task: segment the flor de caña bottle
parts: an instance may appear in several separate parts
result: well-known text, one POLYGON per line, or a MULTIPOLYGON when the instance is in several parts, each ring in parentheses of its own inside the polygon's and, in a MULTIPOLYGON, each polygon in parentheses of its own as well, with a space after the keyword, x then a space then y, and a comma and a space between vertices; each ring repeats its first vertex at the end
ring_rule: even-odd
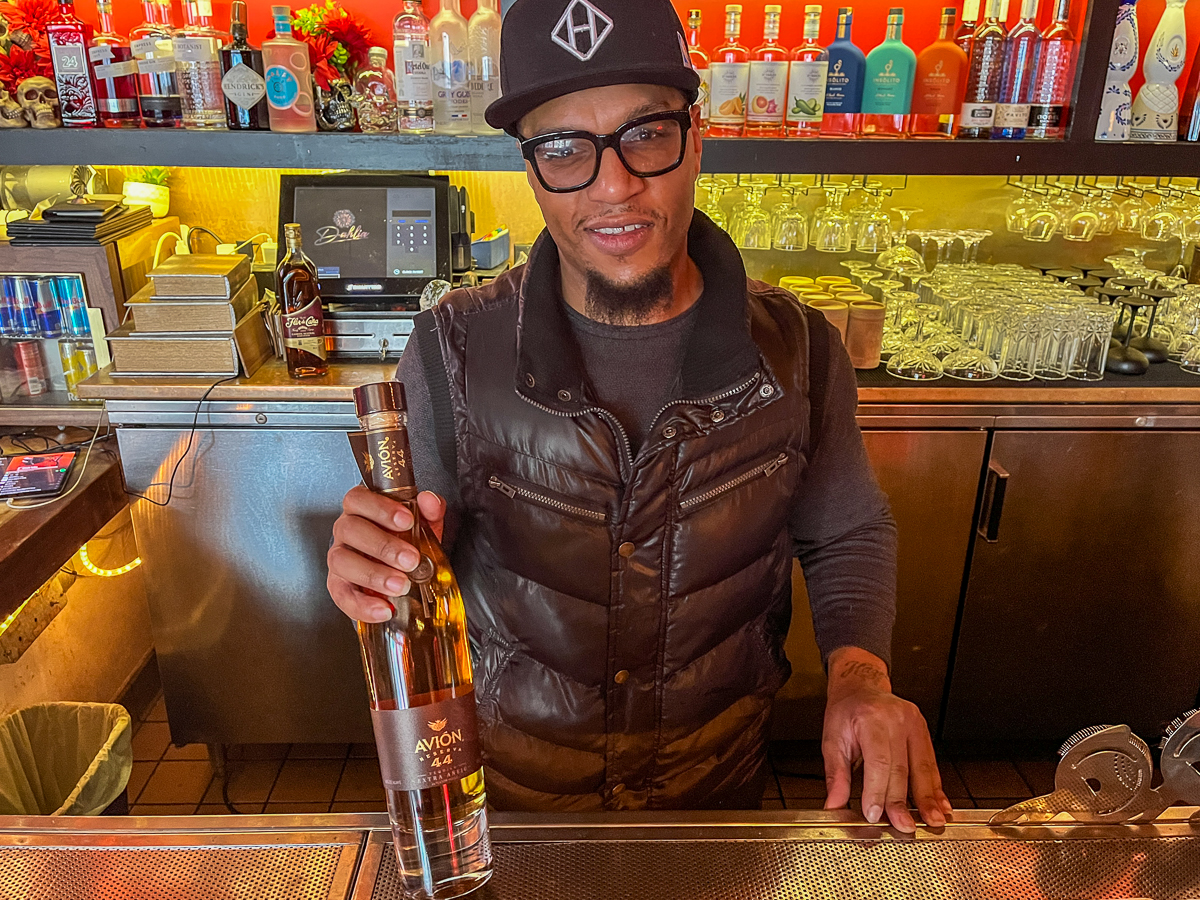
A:
POLYGON ((315 265, 302 251, 301 225, 294 223, 284 225, 286 251, 276 270, 276 291, 282 313, 282 327, 288 371, 291 378, 323 377, 328 371, 323 309, 315 265))
POLYGON ((385 598, 394 611, 391 619, 382 623, 358 622, 357 629, 370 700, 372 721, 404 896, 416 900, 446 900, 480 887, 491 875, 492 865, 481 749, 476 725, 476 704, 464 603, 448 559, 420 513, 409 445, 404 387, 395 381, 356 387, 353 395, 362 431, 348 435, 367 488, 402 502, 412 514, 413 526, 400 535, 420 552, 420 562, 409 575, 409 589, 402 595, 385 598))

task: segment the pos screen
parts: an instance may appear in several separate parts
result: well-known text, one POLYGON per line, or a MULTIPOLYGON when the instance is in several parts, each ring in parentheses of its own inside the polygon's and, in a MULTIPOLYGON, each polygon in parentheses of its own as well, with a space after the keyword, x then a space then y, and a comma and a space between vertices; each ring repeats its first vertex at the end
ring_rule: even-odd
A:
POLYGON ((62 490, 69 475, 71 465, 76 455, 73 450, 54 453, 17 455, 9 457, 0 457, 0 498, 57 494, 62 490))
POLYGON ((284 176, 281 181, 280 228, 289 221, 301 224, 305 254, 315 263, 323 299, 356 302, 387 298, 418 296, 431 279, 450 279, 448 212, 448 179, 444 176, 395 175, 357 176, 284 176))

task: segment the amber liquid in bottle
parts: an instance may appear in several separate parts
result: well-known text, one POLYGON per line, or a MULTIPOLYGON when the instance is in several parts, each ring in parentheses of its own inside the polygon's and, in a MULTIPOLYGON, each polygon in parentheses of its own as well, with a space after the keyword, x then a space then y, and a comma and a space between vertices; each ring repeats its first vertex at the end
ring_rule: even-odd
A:
POLYGON ((282 308, 283 331, 288 371, 292 378, 325 376, 328 370, 323 311, 316 269, 311 260, 303 253, 300 224, 290 223, 285 226, 286 254, 276 269, 276 292, 282 308))
POLYGON ((418 900, 447 900, 480 887, 491 875, 492 863, 481 752, 478 736, 472 667, 463 600, 448 559, 419 511, 410 460, 403 385, 393 381, 357 387, 353 395, 363 432, 350 436, 368 488, 402 502, 412 513, 414 526, 400 536, 419 550, 422 559, 410 575, 406 594, 386 598, 395 613, 386 623, 358 622, 357 628, 385 792, 404 896, 418 900))

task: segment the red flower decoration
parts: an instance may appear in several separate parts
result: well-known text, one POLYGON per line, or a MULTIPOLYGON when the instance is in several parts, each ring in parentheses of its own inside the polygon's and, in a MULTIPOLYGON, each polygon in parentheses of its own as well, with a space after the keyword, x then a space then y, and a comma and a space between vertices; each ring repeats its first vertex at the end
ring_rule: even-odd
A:
POLYGON ((40 75, 53 78, 52 69, 48 56, 42 56, 13 44, 9 49, 7 55, 0 53, 0 84, 10 92, 15 92, 18 85, 27 78, 40 75))
POLYGON ((337 9, 327 13, 322 26, 321 31, 334 42, 342 45, 348 53, 347 76, 352 76, 357 68, 366 63, 369 49, 373 45, 369 27, 358 17, 344 9, 337 9))
POLYGON ((336 43, 322 34, 309 35, 299 32, 293 32, 295 36, 309 45, 311 70, 316 84, 323 90, 330 90, 330 81, 342 77, 333 60, 337 47, 336 43))
POLYGON ((35 42, 39 37, 44 37, 48 20, 55 12, 57 7, 54 0, 15 0, 15 2, 0 2, 0 15, 7 21, 10 31, 26 32, 35 42))

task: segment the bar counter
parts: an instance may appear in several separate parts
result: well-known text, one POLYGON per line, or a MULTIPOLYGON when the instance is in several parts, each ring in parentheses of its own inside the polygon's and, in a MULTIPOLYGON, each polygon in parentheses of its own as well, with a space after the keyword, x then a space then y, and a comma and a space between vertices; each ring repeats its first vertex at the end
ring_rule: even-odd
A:
MULTIPOLYGON (((644 813, 599 816, 492 815, 495 874, 474 896, 484 900, 787 900, 822 898, 854 900, 1041 900, 1045 898, 1141 898, 1191 900, 1200 890, 1200 823, 1186 821, 1195 808, 1175 808, 1151 825, 1081 825, 1072 823, 996 828, 986 825, 990 811, 962 812, 941 832, 921 830, 911 837, 866 824, 849 812, 644 813)), ((274 900, 401 900, 386 815, 312 815, 167 818, 0 818, 0 897, 66 900, 274 900)))

